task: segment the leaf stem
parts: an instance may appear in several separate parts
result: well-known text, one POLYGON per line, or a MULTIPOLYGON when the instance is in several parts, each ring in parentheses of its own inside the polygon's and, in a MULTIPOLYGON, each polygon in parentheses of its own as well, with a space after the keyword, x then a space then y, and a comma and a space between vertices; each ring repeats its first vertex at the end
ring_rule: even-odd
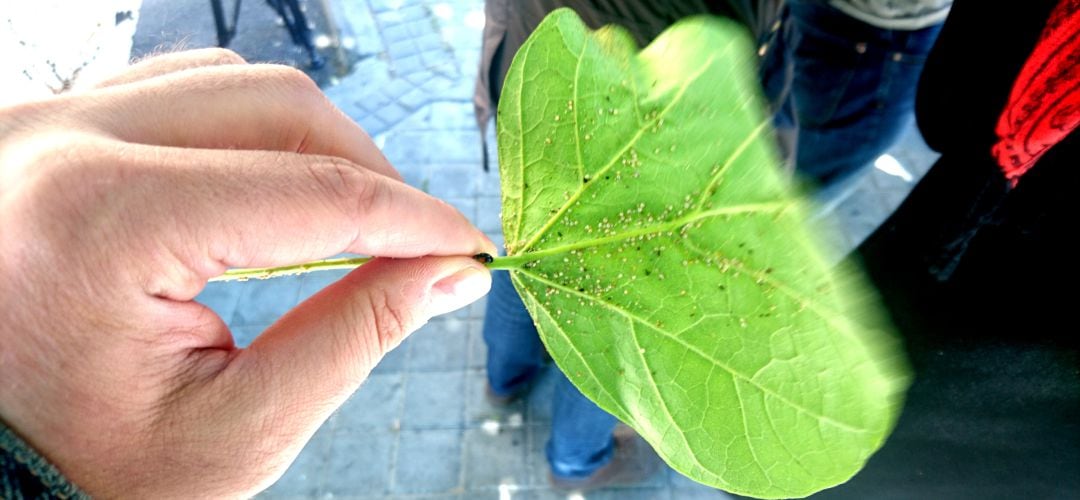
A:
MULTIPOLYGON (((264 280, 278 277, 299 275, 317 271, 339 270, 344 269, 349 270, 354 269, 370 261, 372 257, 355 257, 351 258, 338 258, 321 260, 287 266, 260 268, 240 268, 230 269, 221 275, 207 280, 212 282, 246 281, 252 279, 264 280)), ((489 269, 515 269, 532 259, 527 256, 501 257, 492 257, 486 254, 480 254, 472 257, 483 263, 489 269)))
POLYGON ((353 269, 371 260, 371 257, 357 257, 353 258, 342 258, 319 260, 306 263, 285 266, 264 268, 239 268, 227 270, 224 274, 211 278, 208 282, 229 281, 246 281, 250 279, 268 279, 278 277, 304 274, 308 272, 347 269, 353 269))
POLYGON ((488 269, 493 270, 509 270, 518 269, 528 262, 536 260, 534 256, 527 254, 523 255, 505 256, 495 257, 493 261, 487 265, 488 269))

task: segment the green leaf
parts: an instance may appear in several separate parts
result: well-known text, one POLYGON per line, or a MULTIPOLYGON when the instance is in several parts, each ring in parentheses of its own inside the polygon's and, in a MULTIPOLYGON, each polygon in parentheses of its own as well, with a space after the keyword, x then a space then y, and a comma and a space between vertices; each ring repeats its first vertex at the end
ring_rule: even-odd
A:
POLYGON ((781 174, 754 77, 754 51, 740 27, 724 20, 694 17, 677 23, 640 53, 628 33, 612 26, 590 32, 570 9, 550 14, 518 52, 508 73, 497 116, 507 256, 494 265, 508 269, 554 360, 587 397, 637 430, 671 466, 694 480, 741 494, 768 497, 804 496, 849 479, 882 443, 895 421, 907 381, 902 361, 857 273, 831 268, 822 257, 800 202, 781 174))

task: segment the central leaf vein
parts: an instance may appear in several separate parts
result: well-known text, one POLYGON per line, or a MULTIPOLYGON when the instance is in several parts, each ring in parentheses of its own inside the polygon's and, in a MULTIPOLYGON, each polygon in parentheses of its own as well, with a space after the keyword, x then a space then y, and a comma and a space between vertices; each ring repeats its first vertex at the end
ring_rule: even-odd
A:
POLYGON ((747 214, 747 215, 780 212, 793 205, 791 201, 776 201, 770 202, 737 205, 704 211, 695 212, 678 219, 598 238, 583 240, 570 244, 538 250, 506 257, 499 259, 499 268, 508 268, 519 262, 560 255, 568 252, 621 241, 644 235, 669 231, 703 220, 714 217, 747 214))

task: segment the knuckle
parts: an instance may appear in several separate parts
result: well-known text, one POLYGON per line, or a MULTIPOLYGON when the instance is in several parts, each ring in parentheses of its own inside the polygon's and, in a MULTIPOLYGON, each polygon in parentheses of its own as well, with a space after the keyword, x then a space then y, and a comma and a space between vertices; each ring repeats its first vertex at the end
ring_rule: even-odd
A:
POLYGON ((315 183, 336 206, 340 210, 354 220, 376 203, 381 194, 382 186, 360 167, 344 159, 332 157, 325 157, 308 165, 308 171, 315 183))
POLYGON ((204 57, 212 63, 218 65, 240 64, 244 64, 248 63, 245 59, 235 52, 229 49, 216 47, 201 49, 203 51, 204 57))
POLYGON ((99 143, 76 134, 61 132, 48 132, 15 147, 14 157, 18 157, 22 161, 4 162, 8 166, 19 169, 19 178, 23 186, 36 186, 46 190, 53 190, 50 197, 59 200, 69 200, 78 199, 68 190, 85 191, 96 185, 87 181, 104 174, 103 169, 114 164, 108 160, 109 153, 99 143))
POLYGON ((295 98, 316 99, 320 101, 324 98, 316 83, 303 72, 290 66, 271 64, 256 65, 262 77, 273 85, 282 89, 295 98))
POLYGON ((316 184, 327 196, 331 203, 351 220, 359 221, 369 214, 378 210, 380 206, 391 204, 393 190, 383 178, 347 160, 334 157, 324 157, 308 166, 309 172, 316 184))
POLYGON ((380 355, 396 347, 408 332, 412 323, 411 315, 397 303, 393 299, 388 291, 376 289, 371 291, 369 297, 369 304, 368 323, 377 341, 380 355))

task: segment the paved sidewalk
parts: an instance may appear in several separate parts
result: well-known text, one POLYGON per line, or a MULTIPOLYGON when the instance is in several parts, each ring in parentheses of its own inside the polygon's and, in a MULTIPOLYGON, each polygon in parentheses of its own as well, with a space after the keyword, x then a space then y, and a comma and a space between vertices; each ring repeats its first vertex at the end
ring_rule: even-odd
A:
MULTIPOLYGON (((479 333, 484 304, 435 319, 388 355, 354 396, 321 428, 285 476, 261 496, 266 498, 325 497, 371 498, 656 499, 726 498, 725 494, 696 484, 667 469, 633 487, 591 492, 584 496, 554 494, 547 486, 543 447, 550 429, 551 377, 546 377, 526 400, 502 410, 489 406, 483 398, 485 349, 479 333)), ((498 178, 482 171, 480 141, 471 106, 483 20, 483 0, 356 0, 334 2, 324 11, 320 0, 307 0, 315 30, 333 41, 327 30, 328 18, 336 24, 345 61, 353 65, 349 75, 331 68, 314 75, 332 101, 368 131, 408 182, 454 205, 500 243, 498 178)), ((344 274, 327 272, 303 276, 209 286, 197 299, 214 309, 231 327, 239 345, 246 345, 284 312, 344 274)), ((851 183, 847 200, 835 208, 844 235, 839 246, 849 248, 873 229, 910 189, 909 178, 918 178, 933 159, 915 134, 893 154, 906 171, 888 163, 851 183)), ((189 48, 214 44, 209 6, 200 0, 145 0, 136 43, 137 53, 184 38, 189 48)), ((274 60, 302 66, 304 59, 261 1, 245 1, 235 48, 252 61, 274 60)), ((334 45, 322 49, 335 58, 334 45)))

